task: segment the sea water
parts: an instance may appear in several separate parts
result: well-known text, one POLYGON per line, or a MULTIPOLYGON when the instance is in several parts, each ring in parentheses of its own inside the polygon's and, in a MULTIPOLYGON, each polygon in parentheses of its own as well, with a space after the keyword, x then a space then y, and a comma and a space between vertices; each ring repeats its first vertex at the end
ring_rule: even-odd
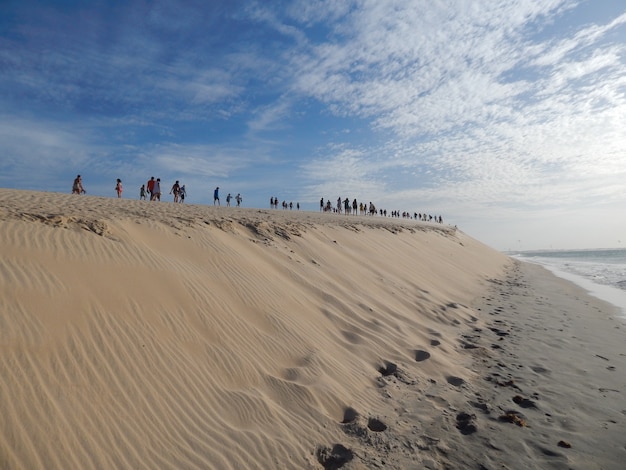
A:
POLYGON ((514 253, 514 257, 523 261, 541 264, 558 276, 573 282, 582 287, 591 294, 616 306, 621 309, 622 316, 626 316, 626 249, 590 249, 584 250, 525 251, 514 253))

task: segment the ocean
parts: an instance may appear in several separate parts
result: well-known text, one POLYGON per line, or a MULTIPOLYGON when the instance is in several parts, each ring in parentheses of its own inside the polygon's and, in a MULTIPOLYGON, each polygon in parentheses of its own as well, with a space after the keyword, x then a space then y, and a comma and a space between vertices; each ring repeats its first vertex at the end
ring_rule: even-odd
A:
POLYGON ((626 317, 626 249, 591 249, 587 250, 522 251, 508 254, 522 261, 541 264, 558 276, 573 282, 582 287, 592 295, 608 302, 620 308, 622 316, 626 317))

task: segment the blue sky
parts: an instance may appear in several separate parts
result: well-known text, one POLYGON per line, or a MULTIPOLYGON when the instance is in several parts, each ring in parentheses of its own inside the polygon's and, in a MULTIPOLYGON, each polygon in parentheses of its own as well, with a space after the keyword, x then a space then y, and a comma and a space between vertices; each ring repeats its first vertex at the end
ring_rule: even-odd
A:
POLYGON ((220 186, 222 195, 242 193, 245 207, 268 207, 269 196, 300 203, 304 209, 317 210, 320 198, 353 197, 392 210, 439 214, 474 237, 498 249, 619 247, 626 243, 626 3, 618 0, 478 0, 134 1, 60 1, 0 0, 0 187, 69 192, 74 175, 81 173, 89 194, 114 197, 115 178, 123 179, 126 197, 138 198, 138 188, 151 176, 160 177, 168 189, 176 179, 187 185, 189 203, 211 204, 213 187, 220 186))

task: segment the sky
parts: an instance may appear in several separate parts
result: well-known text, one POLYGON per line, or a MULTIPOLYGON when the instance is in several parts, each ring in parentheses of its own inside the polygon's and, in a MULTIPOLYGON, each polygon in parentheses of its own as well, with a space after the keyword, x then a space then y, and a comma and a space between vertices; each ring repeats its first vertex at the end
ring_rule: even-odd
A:
POLYGON ((122 178, 125 198, 139 198, 139 187, 152 176, 162 178, 165 196, 176 179, 186 186, 189 203, 213 204, 213 189, 219 185, 222 203, 227 193, 241 193, 244 207, 269 208, 269 197, 300 203, 303 210, 319 211, 319 199, 347 198, 376 204, 376 208, 439 215, 471 236, 499 250, 622 247, 626 239, 626 3, 621 0, 262 0, 146 0, 62 1, 0 0, 0 187, 70 193, 74 176, 80 173, 89 195, 115 197, 115 179, 122 178))

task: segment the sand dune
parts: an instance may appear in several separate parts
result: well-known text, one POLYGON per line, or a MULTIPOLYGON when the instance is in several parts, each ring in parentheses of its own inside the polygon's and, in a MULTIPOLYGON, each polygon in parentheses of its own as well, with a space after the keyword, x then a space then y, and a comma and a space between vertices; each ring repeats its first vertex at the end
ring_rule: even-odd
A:
POLYGON ((371 468, 450 468, 456 460, 449 452, 465 443, 453 411, 467 405, 467 385, 482 379, 476 360, 493 354, 486 348, 468 348, 468 332, 480 331, 489 321, 473 306, 515 263, 452 227, 408 221, 290 211, 207 207, 0 189, 0 338, 1 468, 371 468))

